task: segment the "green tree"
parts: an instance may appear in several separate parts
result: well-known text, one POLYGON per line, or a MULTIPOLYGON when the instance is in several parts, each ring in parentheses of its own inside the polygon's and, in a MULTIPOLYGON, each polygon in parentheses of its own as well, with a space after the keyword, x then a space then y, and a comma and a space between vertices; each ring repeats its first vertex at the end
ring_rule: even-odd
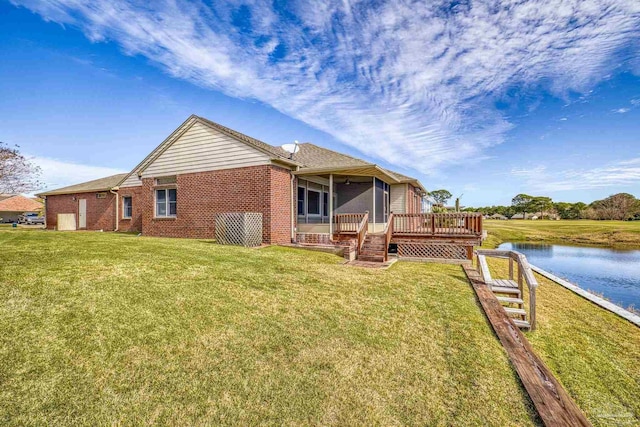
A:
POLYGON ((532 197, 528 205, 528 209, 532 212, 540 213, 540 218, 543 218, 545 216, 545 212, 548 216, 548 212, 553 209, 553 203, 551 198, 542 196, 532 197))
POLYGON ((512 207, 518 212, 523 214, 523 217, 526 217, 526 213, 530 210, 531 203, 534 197, 526 194, 517 194, 512 200, 512 207))
POLYGON ((444 206, 447 202, 452 196, 452 195, 449 191, 444 189, 439 189, 441 190, 435 190, 429 193, 429 194, 433 199, 436 203, 436 204, 444 206))

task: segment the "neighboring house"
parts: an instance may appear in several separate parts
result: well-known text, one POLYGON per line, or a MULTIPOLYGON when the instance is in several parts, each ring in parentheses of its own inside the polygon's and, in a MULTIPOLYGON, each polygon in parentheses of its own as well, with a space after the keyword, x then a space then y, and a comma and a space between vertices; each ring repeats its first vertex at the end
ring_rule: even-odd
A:
POLYGON ((390 213, 421 213, 426 190, 418 180, 383 168, 375 164, 308 143, 299 144, 299 151, 293 154, 200 117, 192 115, 130 172, 42 193, 46 201, 46 224, 48 229, 56 229, 59 214, 73 214, 76 229, 133 231, 152 236, 214 238, 215 214, 226 212, 261 212, 263 217, 263 241, 267 243, 288 243, 296 240, 297 233, 319 233, 331 235, 335 213, 370 213, 370 230, 382 231, 390 213))
POLYGON ((41 212, 43 208, 43 204, 36 200, 17 194, 0 194, 0 222, 5 223, 10 223, 17 222, 19 216, 25 213, 37 213, 41 212))
POLYGON ((488 219, 499 220, 508 220, 508 218, 506 216, 496 213, 495 214, 487 216, 486 218, 488 219))
POLYGON ((512 216, 511 219, 520 220, 526 219, 529 220, 537 220, 538 218, 538 216, 534 214, 530 213, 527 213, 525 218, 525 214, 521 213, 517 213, 512 216))

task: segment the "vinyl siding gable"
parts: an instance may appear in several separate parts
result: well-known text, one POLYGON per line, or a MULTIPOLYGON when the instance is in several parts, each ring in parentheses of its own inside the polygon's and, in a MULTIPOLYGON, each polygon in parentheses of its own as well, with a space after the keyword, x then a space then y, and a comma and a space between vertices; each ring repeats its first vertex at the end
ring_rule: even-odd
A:
POLYGON ((400 184, 396 185, 390 185, 390 208, 391 212, 396 213, 406 213, 406 204, 407 184, 400 184))
MULTIPOLYGON (((148 178, 171 175, 219 170, 271 164, 269 156, 256 149, 251 147, 244 143, 200 123, 196 122, 181 135, 157 157, 145 166, 141 178, 148 178)), ((134 171, 122 184, 121 187, 128 187, 141 185, 141 180, 134 171)))

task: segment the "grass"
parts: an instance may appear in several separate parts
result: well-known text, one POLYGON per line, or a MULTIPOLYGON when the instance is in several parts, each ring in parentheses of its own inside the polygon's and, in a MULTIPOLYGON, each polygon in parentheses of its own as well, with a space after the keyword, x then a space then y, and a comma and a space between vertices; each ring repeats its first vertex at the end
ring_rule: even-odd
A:
POLYGON ((512 220, 505 221, 495 220, 484 220, 485 227, 488 231, 488 238, 483 245, 487 247, 494 247, 503 242, 521 242, 525 241, 545 243, 558 243, 615 247, 620 248, 640 248, 640 221, 604 221, 582 220, 563 220, 559 221, 539 220, 534 221, 512 220))
MULTIPOLYGON (((614 314, 607 311, 542 276, 535 274, 540 286, 537 291, 537 308, 538 330, 525 334, 534 348, 585 413, 595 426, 621 425, 640 425, 640 328, 614 314)), ((628 244, 640 244, 639 224, 624 222, 576 221, 507 221, 487 221, 486 226, 491 240, 484 244, 497 246, 502 240, 509 241, 523 240, 529 236, 531 240, 544 239, 548 241, 569 240, 573 243, 584 241, 594 244, 604 240, 602 236, 611 235, 617 236, 624 235, 628 244), (584 237, 577 236, 579 232, 584 233, 584 237)), ((500 260, 491 260, 492 276, 497 277, 508 277, 507 262, 500 260)))
POLYGON ((531 425, 539 422, 501 346, 492 333, 459 266, 398 263, 387 271, 359 269, 341 265, 341 259, 329 254, 277 247, 258 250, 218 246, 207 241, 137 237, 130 235, 88 232, 69 233, 4 229, 0 233, 0 425, 208 424, 243 425, 531 425))

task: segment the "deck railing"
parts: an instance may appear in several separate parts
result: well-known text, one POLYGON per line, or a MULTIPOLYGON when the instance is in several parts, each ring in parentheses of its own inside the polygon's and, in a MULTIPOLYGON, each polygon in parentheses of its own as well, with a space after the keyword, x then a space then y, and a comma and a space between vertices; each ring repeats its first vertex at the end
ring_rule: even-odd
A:
POLYGON ((395 214, 393 220, 393 235, 399 235, 452 236, 482 236, 483 231, 482 218, 482 214, 478 213, 473 213, 465 212, 463 213, 435 213, 395 214))
POLYGON ((384 257, 385 263, 388 259, 388 251, 389 245, 392 237, 394 226, 393 228, 394 214, 390 212, 387 222, 383 231, 383 233, 385 236, 385 246, 384 257))
POLYGON ((367 211, 358 226, 357 235, 357 249, 359 255, 363 246, 368 230, 368 218, 369 214, 367 211))
POLYGON ((364 213, 354 213, 336 214, 334 224, 334 233, 339 234, 357 234, 361 223, 366 216, 368 219, 368 212, 364 213))
POLYGON ((520 295, 524 296, 524 283, 526 283, 529 294, 529 315, 531 330, 534 330, 536 325, 536 290, 538 284, 536 279, 526 257, 521 253, 515 251, 495 250, 483 250, 479 249, 476 251, 477 257, 477 262, 481 275, 486 283, 490 285, 493 280, 490 273, 486 257, 500 258, 509 260, 509 280, 514 281, 514 262, 517 266, 517 282, 520 295))

